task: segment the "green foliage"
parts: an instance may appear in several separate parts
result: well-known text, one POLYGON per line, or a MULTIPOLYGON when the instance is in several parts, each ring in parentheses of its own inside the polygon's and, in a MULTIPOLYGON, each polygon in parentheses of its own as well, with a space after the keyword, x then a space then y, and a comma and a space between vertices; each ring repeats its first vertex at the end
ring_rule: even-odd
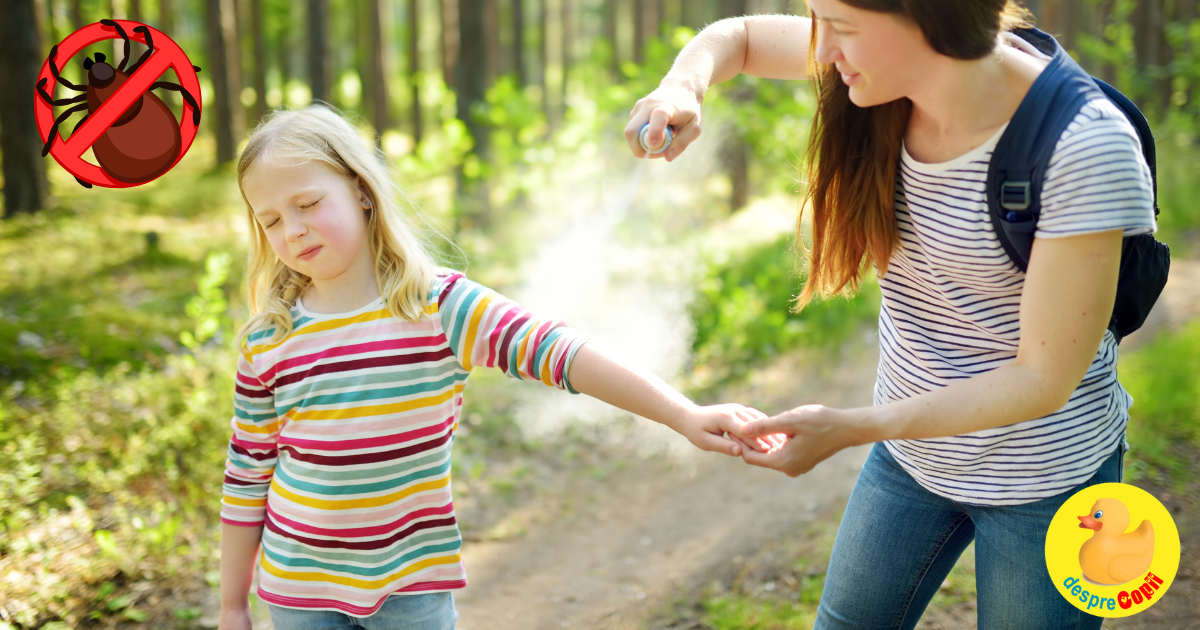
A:
POLYGON ((1187 134, 1168 124, 1165 129, 1156 130, 1158 199, 1161 212, 1158 218, 1158 239, 1168 244, 1176 257, 1196 257, 1200 252, 1194 250, 1200 224, 1200 151, 1187 134))
POLYGON ((1200 447, 1200 381, 1200 322, 1194 322, 1180 332, 1163 334, 1149 345, 1120 357, 1120 381, 1134 399, 1128 431, 1130 468, 1135 477, 1144 474, 1157 476, 1157 468, 1167 471, 1175 482, 1184 483, 1195 473, 1184 453, 1200 447))
POLYGON ((707 626, 717 630, 802 630, 811 628, 816 618, 815 605, 807 605, 772 599, 763 601, 747 597, 725 596, 710 600, 705 603, 705 609, 707 626))
POLYGON ((744 375, 751 368, 780 353, 800 347, 829 350, 837 347, 877 319, 881 301, 875 282, 866 282, 858 295, 850 299, 836 298, 825 301, 814 301, 797 314, 791 310, 803 282, 796 272, 791 236, 784 237, 733 256, 729 260, 712 262, 707 275, 700 283, 697 297, 690 310, 696 331, 693 344, 694 361, 698 367, 713 372, 713 383, 723 383, 744 375))
POLYGON ((216 252, 209 255, 205 264, 205 272, 198 280, 197 293, 187 303, 185 311, 194 323, 194 331, 186 330, 180 333, 180 342, 194 353, 207 341, 217 336, 222 330, 231 328, 231 321, 228 313, 229 302, 222 288, 227 280, 232 259, 228 252, 216 252))

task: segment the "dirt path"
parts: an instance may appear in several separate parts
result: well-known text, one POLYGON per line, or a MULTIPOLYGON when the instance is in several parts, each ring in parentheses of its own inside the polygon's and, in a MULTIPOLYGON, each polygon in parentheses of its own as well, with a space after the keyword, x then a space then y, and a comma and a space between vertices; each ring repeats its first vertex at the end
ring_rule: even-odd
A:
MULTIPOLYGON (((775 472, 752 468, 735 459, 701 453, 685 466, 669 466, 659 461, 639 461, 598 492, 579 498, 585 516, 571 523, 547 522, 508 542, 470 542, 464 547, 470 585, 456 597, 461 630, 532 630, 570 628, 638 629, 649 612, 664 605, 675 592, 713 569, 755 551, 772 538, 787 535, 824 510, 844 503, 869 449, 862 447, 843 451, 797 480, 775 472)), ((806 401, 838 405, 869 405, 877 358, 871 347, 829 374, 806 379, 782 365, 756 381, 761 387, 754 403, 771 410, 806 401), (797 380, 807 380, 807 387, 794 387, 797 380)))

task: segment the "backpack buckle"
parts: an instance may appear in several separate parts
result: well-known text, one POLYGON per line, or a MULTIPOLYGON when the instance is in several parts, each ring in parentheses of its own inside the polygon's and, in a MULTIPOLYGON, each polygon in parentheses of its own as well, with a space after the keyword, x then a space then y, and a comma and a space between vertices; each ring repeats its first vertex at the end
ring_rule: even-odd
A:
POLYGON ((1031 183, 1027 181, 1021 182, 1012 182, 1006 181, 1001 185, 1000 196, 1000 202, 1002 207, 1007 210, 1016 211, 1023 211, 1028 209, 1031 204, 1031 183))

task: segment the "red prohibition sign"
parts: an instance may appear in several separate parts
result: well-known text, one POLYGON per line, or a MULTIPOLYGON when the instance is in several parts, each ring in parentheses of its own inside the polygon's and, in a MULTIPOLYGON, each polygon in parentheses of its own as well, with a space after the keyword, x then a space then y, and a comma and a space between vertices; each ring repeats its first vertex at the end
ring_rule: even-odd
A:
MULTIPOLYGON (((181 48, 165 34, 147 25, 127 20, 114 20, 130 33, 130 40, 145 44, 145 37, 132 32, 134 27, 147 26, 156 48, 143 65, 84 122, 66 141, 56 140, 49 152, 62 167, 76 177, 91 184, 111 188, 122 188, 140 185, 115 180, 99 167, 84 160, 82 156, 161 75, 169 68, 173 68, 182 86, 193 94, 200 95, 200 86, 191 62, 181 48)), ((95 23, 84 27, 70 35, 59 44, 55 62, 60 69, 80 50, 98 42, 121 38, 114 28, 95 23)), ((171 168, 186 154, 197 133, 197 125, 192 122, 191 106, 184 102, 180 124, 181 146, 179 154, 171 168)), ((53 107, 38 97, 34 90, 35 116, 40 136, 45 139, 54 123, 53 107)), ((43 65, 38 79, 47 79, 52 94, 55 83, 47 60, 43 65)))

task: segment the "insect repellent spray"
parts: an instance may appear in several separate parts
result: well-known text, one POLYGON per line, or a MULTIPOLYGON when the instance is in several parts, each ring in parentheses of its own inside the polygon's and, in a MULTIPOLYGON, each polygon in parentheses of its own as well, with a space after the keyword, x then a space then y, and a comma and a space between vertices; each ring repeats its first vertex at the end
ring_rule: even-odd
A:
POLYGON ((649 146, 648 139, 649 124, 648 123, 640 130, 638 138, 640 146, 651 155, 657 155, 663 153, 669 148, 673 138, 672 130, 669 126, 664 129, 665 134, 664 139, 661 145, 653 148, 649 146))

